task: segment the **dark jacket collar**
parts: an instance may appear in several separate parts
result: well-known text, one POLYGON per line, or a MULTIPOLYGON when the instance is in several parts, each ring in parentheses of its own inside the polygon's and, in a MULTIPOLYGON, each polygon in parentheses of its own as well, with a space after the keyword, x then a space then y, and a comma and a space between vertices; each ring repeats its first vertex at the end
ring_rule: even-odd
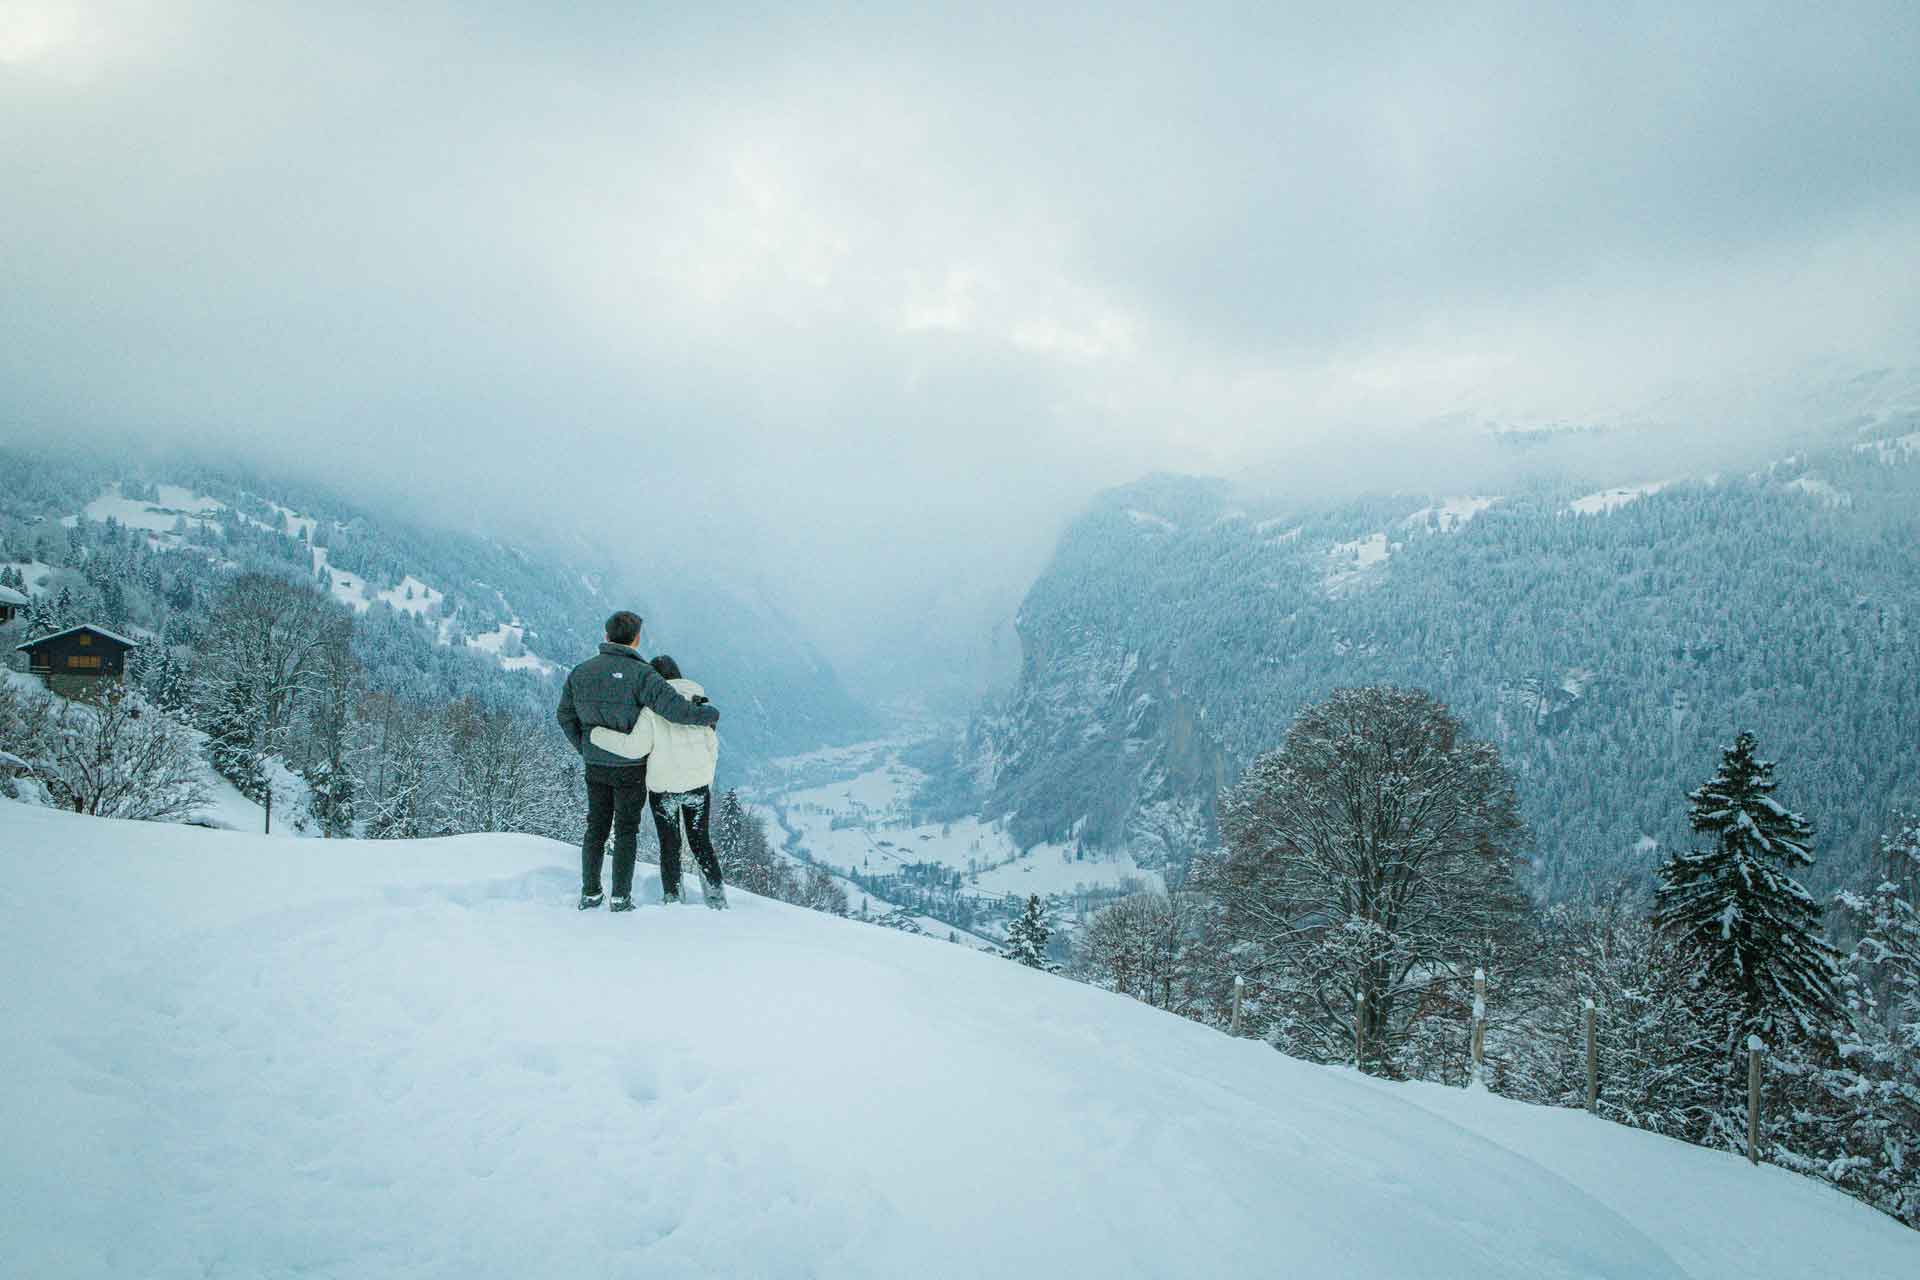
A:
POLYGON ((603 641, 598 647, 598 652, 602 655, 620 657, 641 661, 640 655, 633 647, 603 641))

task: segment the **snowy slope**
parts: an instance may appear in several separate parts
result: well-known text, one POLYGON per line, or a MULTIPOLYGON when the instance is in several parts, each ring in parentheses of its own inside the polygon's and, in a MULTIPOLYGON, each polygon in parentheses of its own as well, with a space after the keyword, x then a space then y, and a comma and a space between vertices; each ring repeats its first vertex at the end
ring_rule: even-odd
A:
MULTIPOLYGON (((249 524, 294 540, 311 539, 321 521, 274 502, 268 504, 276 519, 267 521, 243 514, 220 500, 179 485, 156 485, 157 502, 127 497, 120 482, 111 483, 78 513, 61 519, 70 528, 83 519, 94 522, 117 521, 122 527, 147 533, 148 545, 157 550, 177 550, 189 545, 183 535, 187 527, 202 526, 216 529, 237 523, 249 524)), ((404 574, 396 585, 376 591, 365 579, 334 564, 327 546, 308 546, 314 573, 325 572, 330 595, 359 614, 369 612, 378 601, 403 614, 435 619, 437 642, 447 646, 455 618, 443 591, 411 573, 404 574)), ((494 630, 466 641, 468 647, 490 655, 505 670, 526 670, 550 677, 562 669, 555 663, 525 651, 526 628, 517 615, 507 624, 496 624, 494 630)), ((496 591, 501 606, 511 614, 512 606, 496 591)))
POLYGON ((1920 1237, 1814 1182, 1573 1115, 1431 1089, 1393 1087, 1300 1063, 1129 1001, 959 948, 740 896, 732 913, 653 906, 626 918, 572 911, 573 851, 523 836, 294 846, 254 836, 96 820, 0 802, 0 936, 7 1035, 0 1039, 0 1274, 56 1276, 1227 1276, 1618 1277, 1920 1274, 1920 1237))

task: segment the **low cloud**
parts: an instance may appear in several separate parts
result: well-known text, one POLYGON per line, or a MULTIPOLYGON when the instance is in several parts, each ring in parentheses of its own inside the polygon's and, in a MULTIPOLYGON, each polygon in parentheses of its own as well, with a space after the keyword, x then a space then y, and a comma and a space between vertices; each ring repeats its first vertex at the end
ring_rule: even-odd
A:
POLYGON ((1453 415, 1517 423, 1655 421, 1674 432, 1754 433, 1787 413, 1803 380, 1910 357, 1920 326, 1920 99, 1911 92, 1920 21, 1911 5, 1689 6, 1678 12, 1492 5, 1383 20, 1238 7, 911 15, 585 5, 566 10, 0 0, 0 433, 41 438, 82 429, 237 451, 414 497, 452 521, 482 506, 511 531, 608 538, 670 571, 723 572, 790 610, 843 661, 1005 613, 1060 525, 1095 488, 1154 470, 1298 469, 1362 487, 1381 474, 1353 440, 1408 441, 1453 415))

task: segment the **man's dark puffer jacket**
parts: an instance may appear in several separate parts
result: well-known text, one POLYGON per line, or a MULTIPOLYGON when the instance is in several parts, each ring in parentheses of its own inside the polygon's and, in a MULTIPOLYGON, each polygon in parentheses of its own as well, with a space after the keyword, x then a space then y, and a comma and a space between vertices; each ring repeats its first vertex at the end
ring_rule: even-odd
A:
POLYGON ((573 669, 567 680, 557 712, 560 727, 588 767, 644 769, 646 761, 624 758, 593 745, 588 734, 593 727, 603 726, 625 733, 633 728, 642 707, 648 707, 664 719, 677 724, 711 727, 719 722, 719 710, 707 703, 696 704, 681 695, 630 647, 602 642, 598 654, 573 669))

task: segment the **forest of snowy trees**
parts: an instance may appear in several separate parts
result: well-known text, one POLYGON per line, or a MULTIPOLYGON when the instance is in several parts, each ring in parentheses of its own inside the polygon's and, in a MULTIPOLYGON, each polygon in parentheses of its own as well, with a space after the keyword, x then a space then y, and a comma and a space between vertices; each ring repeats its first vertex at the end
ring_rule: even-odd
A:
POLYGON ((1091 916, 1075 937, 1072 975, 1225 1030, 1241 993, 1240 1029, 1296 1056, 1398 1078, 1468 1083, 1477 970, 1487 977, 1484 1085, 1508 1096, 1544 1104, 1586 1106, 1585 1018, 1591 1008, 1598 1056, 1596 1113, 1622 1123, 1726 1150, 1746 1150, 1748 1044, 1765 1046, 1759 1157, 1825 1179, 1912 1225, 1920 1224, 1920 815, 1901 815, 1881 837, 1865 886, 1822 903, 1798 879, 1815 861, 1816 827, 1773 796, 1781 781, 1750 735, 1739 735, 1681 810, 1695 838, 1644 882, 1618 881, 1542 909, 1522 889, 1529 830, 1519 821, 1516 782, 1491 744, 1473 739, 1449 709, 1423 692, 1372 687, 1338 692, 1302 713, 1279 749, 1262 755, 1221 799, 1222 844, 1169 893, 1137 894, 1091 916))
MULTIPOLYGON (((1269 736, 1236 779, 1196 753, 1182 766, 1219 779, 1218 834, 1164 864, 1169 891, 1137 894, 1094 912, 1067 938, 1038 894, 1013 911, 1002 955, 1035 968, 1054 969, 1305 1058, 1396 1078, 1468 1082, 1477 971, 1487 976, 1484 1086, 1539 1104, 1586 1106, 1585 1021, 1594 1023, 1599 1115, 1691 1142, 1744 1149, 1746 1045, 1765 1044, 1762 1157, 1829 1181, 1915 1226, 1920 1211, 1920 815, 1835 800, 1842 779, 1884 798, 1911 766, 1910 728, 1887 719, 1913 704, 1911 663, 1880 659, 1907 629, 1904 581, 1883 578, 1839 630, 1845 643, 1821 660, 1797 641, 1747 645, 1740 665, 1669 653, 1732 711, 1780 712, 1766 681, 1823 698, 1851 730, 1840 767, 1824 751, 1841 737, 1789 726, 1705 744, 1665 719, 1655 750, 1632 751, 1636 711, 1618 722, 1498 691, 1551 686, 1476 677, 1467 710, 1403 681, 1325 691, 1282 720, 1269 673, 1208 726, 1136 719, 1117 727, 1122 742, 1180 730, 1186 752, 1209 733, 1269 736), (1561 851, 1544 878, 1541 843, 1579 817, 1596 831, 1690 830, 1642 868, 1561 851), (1843 874, 1827 869, 1837 827, 1850 844, 1843 874), (1886 748, 1870 772, 1850 764, 1866 742, 1886 748)), ((315 571, 314 530, 293 537, 265 521, 181 522, 170 541, 109 521, 46 519, 91 486, 47 473, 0 515, 0 581, 30 598, 24 615, 0 631, 3 648, 86 621, 137 636, 126 684, 52 693, 17 675, 0 681, 0 792, 102 816, 191 821, 217 784, 274 809, 276 827, 390 840, 467 832, 525 832, 575 842, 585 815, 578 760, 552 726, 552 681, 445 640, 445 613, 344 605, 315 571)), ((730 791, 717 801, 713 833, 730 884, 841 916, 850 904, 833 875, 777 852, 761 817, 730 791)), ((1635 514, 1551 525, 1558 554, 1599 574, 1643 522, 1740 526, 1749 491, 1727 485, 1635 514)), ((975 732, 951 772, 1008 770, 1030 803, 1065 781, 1045 750, 1097 741, 1066 722, 1026 744, 1027 760, 992 756, 992 734, 975 732)), ((914 910, 945 919, 967 905, 950 870, 928 864, 896 873, 881 923, 918 933, 914 910)), ((1132 662, 1127 678, 1216 689, 1228 667, 1196 667, 1200 639, 1188 639, 1172 669, 1132 662)), ((1449 534, 1485 567, 1523 524, 1487 523, 1483 542, 1449 534)), ((1076 594, 1078 620, 1046 660, 1072 653, 1103 608, 1076 594)), ((1490 621, 1439 610, 1453 642, 1414 654, 1460 654, 1464 635, 1490 621)), ((1059 617, 1058 580, 1037 588, 1022 627, 1059 617)), ((1157 813, 1127 796, 1113 812, 1136 826, 1157 813)), ((948 806, 968 788, 941 774, 930 789, 948 806)), ((1084 798, 1110 778, 1091 768, 1074 782, 1084 798)), ((1167 841, 1195 836, 1160 809, 1167 841)), ((1307 662, 1286 689, 1329 675, 1307 662)), ((1624 679, 1636 649, 1625 647, 1609 678, 1624 679)), ((1655 649, 1702 621, 1662 629, 1655 649)), ((1374 591, 1366 608, 1390 611, 1390 593, 1374 591)), ((1267 619, 1282 637, 1306 623, 1267 619)))
MULTIPOLYGON (((490 653, 449 642, 454 605, 409 611, 378 605, 359 613, 330 592, 312 549, 328 542, 328 567, 346 563, 351 540, 380 551, 351 561, 363 581, 405 581, 395 545, 367 526, 314 526, 290 537, 277 507, 255 500, 253 518, 187 519, 163 540, 112 519, 56 521, 47 512, 83 506, 99 482, 92 470, 9 459, 10 487, 0 507, 0 582, 28 597, 29 606, 0 632, 0 651, 17 666, 16 644, 86 623, 137 637, 125 683, 40 689, 30 682, 0 680, 0 791, 103 817, 196 821, 221 780, 273 814, 274 829, 325 837, 409 838, 478 832, 519 832, 578 842, 586 804, 579 762, 552 721, 557 682, 534 671, 505 669, 490 653)), ((772 848, 763 819, 729 792, 720 801, 714 834, 723 862, 743 889, 845 915, 845 894, 823 871, 796 868, 772 848)), ((129 483, 120 490, 134 500, 159 500, 158 489, 129 483)), ((591 643, 554 623, 570 651, 591 652, 591 643)), ((496 598, 470 622, 480 626, 502 609, 496 598)))

